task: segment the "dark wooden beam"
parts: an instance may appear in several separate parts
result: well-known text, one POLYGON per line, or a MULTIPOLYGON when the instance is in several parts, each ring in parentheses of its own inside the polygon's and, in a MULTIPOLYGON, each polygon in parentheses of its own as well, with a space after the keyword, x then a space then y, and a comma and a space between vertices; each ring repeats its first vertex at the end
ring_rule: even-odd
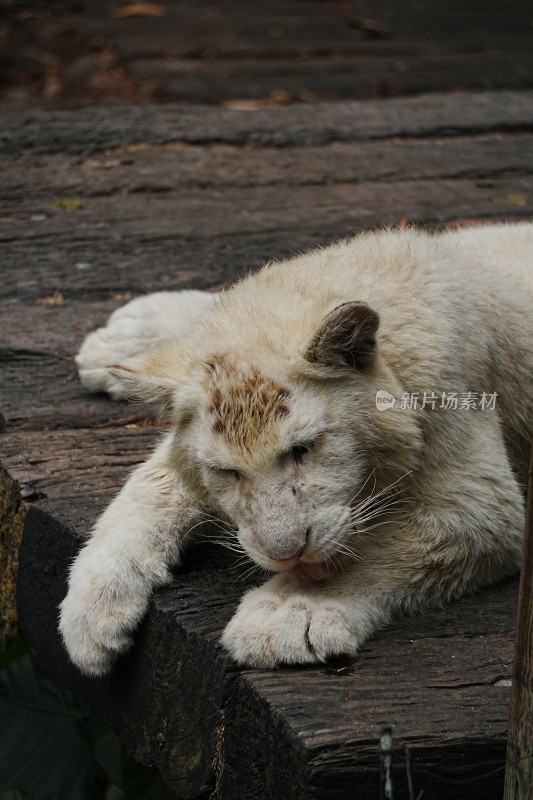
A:
POLYGON ((529 472, 527 509, 521 570, 518 598, 517 626, 513 670, 509 731, 506 768, 504 800, 530 800, 533 793, 533 442, 529 472))
POLYGON ((256 147, 323 146, 333 142, 365 141, 400 137, 429 138, 465 134, 486 134, 497 130, 506 132, 531 130, 533 126, 532 89, 523 91, 475 92, 467 94, 428 94, 412 98, 342 102, 313 105, 293 105, 256 110, 252 113, 231 109, 196 106, 148 105, 115 108, 93 107, 48 112, 37 108, 3 110, 0 122, 0 153, 10 154, 51 153, 86 155, 134 144, 163 144, 167 143, 247 145, 256 147))

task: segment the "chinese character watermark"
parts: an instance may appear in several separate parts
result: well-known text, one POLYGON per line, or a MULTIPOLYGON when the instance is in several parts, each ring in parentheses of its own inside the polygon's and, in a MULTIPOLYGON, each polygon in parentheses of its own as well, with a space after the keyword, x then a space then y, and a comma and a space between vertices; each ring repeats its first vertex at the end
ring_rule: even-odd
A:
MULTIPOLYGON (((422 392, 401 392, 397 408, 405 411, 424 410, 469 411, 470 410, 491 411, 495 410, 498 393, 465 391, 466 392, 449 391, 426 391, 422 392)), ((386 411, 395 407, 398 398, 386 390, 378 390, 376 394, 376 408, 381 411, 386 411)))

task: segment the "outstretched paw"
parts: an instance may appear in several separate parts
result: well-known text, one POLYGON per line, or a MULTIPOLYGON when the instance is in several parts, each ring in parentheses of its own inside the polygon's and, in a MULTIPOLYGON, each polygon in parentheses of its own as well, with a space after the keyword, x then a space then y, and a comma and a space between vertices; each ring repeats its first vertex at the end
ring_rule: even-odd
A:
POLYGON ((355 654, 367 634, 364 614, 359 614, 344 601, 307 593, 297 589, 289 593, 279 589, 276 577, 262 587, 253 590, 245 595, 236 613, 225 629, 221 642, 237 662, 255 667, 269 668, 279 663, 311 663, 322 662, 330 656, 355 654))
POLYGON ((119 587, 94 574, 94 576, 86 576, 80 581, 71 582, 71 588, 62 603, 59 628, 65 645, 71 659, 84 674, 95 676, 104 674, 110 670, 119 655, 129 649, 132 643, 132 633, 145 612, 147 604, 146 594, 136 586, 129 590, 123 585, 119 587))

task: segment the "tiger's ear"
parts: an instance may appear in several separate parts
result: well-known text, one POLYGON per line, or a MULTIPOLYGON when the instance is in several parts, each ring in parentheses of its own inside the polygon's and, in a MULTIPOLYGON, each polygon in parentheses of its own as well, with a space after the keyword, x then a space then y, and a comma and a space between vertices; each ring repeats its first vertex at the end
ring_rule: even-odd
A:
POLYGON ((349 367, 363 369, 373 363, 377 350, 376 333, 379 326, 379 315, 364 302, 347 302, 338 306, 326 316, 304 346, 303 355, 306 360, 313 364, 335 367, 349 367))
POLYGON ((129 360, 123 364, 109 365, 107 369, 120 388, 113 393, 125 400, 149 405, 163 418, 169 418, 186 397, 185 386, 186 360, 180 347, 168 341, 140 357, 129 360), (176 402, 178 396, 181 402, 176 402))

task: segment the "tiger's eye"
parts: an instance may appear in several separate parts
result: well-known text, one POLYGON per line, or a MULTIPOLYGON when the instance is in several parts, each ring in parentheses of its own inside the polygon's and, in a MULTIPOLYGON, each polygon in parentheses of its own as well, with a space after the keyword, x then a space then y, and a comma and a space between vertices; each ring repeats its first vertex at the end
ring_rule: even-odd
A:
POLYGON ((232 469, 220 469, 219 472, 221 475, 227 478, 230 478, 236 482, 240 480, 241 476, 240 472, 236 470, 232 469))
POLYGON ((312 450, 315 444, 314 442, 309 442, 304 444, 299 445, 295 445, 291 450, 291 454, 293 459, 297 464, 301 464, 305 455, 311 450, 312 450))

